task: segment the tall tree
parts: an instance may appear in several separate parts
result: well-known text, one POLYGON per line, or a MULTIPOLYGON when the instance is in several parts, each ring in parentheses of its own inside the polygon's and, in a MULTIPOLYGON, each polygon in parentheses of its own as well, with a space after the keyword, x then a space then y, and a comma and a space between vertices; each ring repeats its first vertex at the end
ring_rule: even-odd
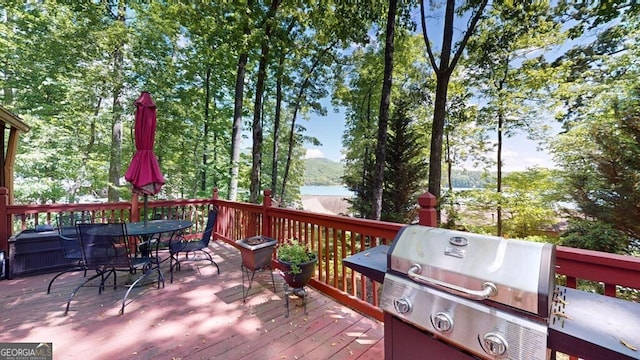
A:
POLYGON ((272 38, 272 34, 276 25, 276 17, 278 9, 282 0, 272 0, 264 21, 264 35, 261 44, 261 51, 259 59, 259 65, 256 83, 252 129, 253 130, 252 163, 250 190, 250 202, 254 203, 258 201, 261 183, 262 157, 263 130, 262 121, 263 112, 262 111, 262 105, 264 93, 264 84, 267 77, 267 68, 269 61, 269 54, 272 38))
POLYGON ((559 166, 565 169, 564 176, 570 198, 590 222, 573 221, 570 229, 573 234, 585 234, 583 244, 578 244, 579 237, 574 237, 570 245, 604 250, 629 251, 630 240, 639 238, 640 230, 636 225, 639 217, 637 189, 640 170, 638 160, 640 130, 637 125, 640 119, 637 109, 640 104, 639 70, 636 64, 640 51, 640 14, 637 7, 621 6, 629 2, 613 2, 613 9, 603 2, 596 2, 600 7, 581 8, 574 15, 585 20, 586 28, 597 28, 597 35, 579 43, 552 63, 552 71, 563 80, 555 89, 555 97, 564 106, 556 108, 564 110, 556 115, 562 119, 565 131, 552 143, 552 151, 559 166), (610 11, 621 12, 620 21, 607 22, 610 11), (625 234, 612 241, 610 228, 625 234), (607 17, 600 17, 601 9, 607 17))
MULTIPOLYGON (((431 138, 429 169, 429 192, 440 199, 441 194, 443 138, 446 114, 448 86, 451 75, 464 51, 468 41, 472 35, 487 6, 488 0, 468 0, 456 10, 456 0, 447 0, 445 5, 444 18, 444 25, 442 29, 442 39, 438 62, 436 58, 436 54, 432 40, 429 36, 428 29, 431 22, 435 22, 438 16, 432 16, 428 18, 425 8, 425 0, 420 2, 420 11, 423 37, 429 58, 436 77, 436 86, 431 138), (460 13, 469 19, 467 26, 456 43, 454 45, 455 15, 460 13)), ((436 9, 439 5, 433 6, 432 10, 436 9)))
MULTIPOLYGON (((248 51, 246 42, 242 41, 239 45, 241 50, 238 55, 234 99, 234 112, 233 114, 230 171, 229 200, 235 201, 237 197, 240 162, 240 149, 242 137, 242 114, 246 68, 248 60, 248 51)), ((236 17, 240 19, 239 23, 242 24, 242 35, 243 39, 249 37, 251 32, 250 21, 250 16, 244 15, 253 13, 253 0, 247 0, 246 11, 240 11, 236 17)))
POLYGON ((385 31, 385 43, 383 79, 379 112, 378 117, 378 126, 377 141, 375 153, 375 164, 373 182, 373 219, 378 221, 381 217, 384 176, 384 170, 386 158, 387 134, 389 111, 392 85, 395 29, 398 0, 390 0, 387 15, 387 21, 385 31))
POLYGON ((109 177, 108 200, 111 202, 117 202, 120 198, 120 179, 123 173, 122 168, 123 116, 123 87, 125 86, 124 65, 124 53, 128 38, 126 20, 127 0, 119 0, 116 5, 106 7, 107 16, 114 21, 113 30, 114 31, 111 45, 112 61, 111 75, 112 81, 112 89, 111 93, 112 103, 112 125, 111 148, 109 166, 109 177))
POLYGON ((623 247, 629 246, 630 239, 640 239, 640 227, 637 222, 640 218, 638 185, 640 177, 640 102, 640 85, 636 84, 634 88, 622 95, 619 100, 613 100, 607 112, 592 116, 596 118, 582 124, 563 135, 556 149, 561 150, 563 155, 558 157, 566 169, 565 176, 572 199, 577 205, 581 214, 587 217, 608 224, 627 235, 619 240, 623 247))
MULTIPOLYGON (((556 45, 560 38, 560 25, 552 22, 549 5, 544 2, 533 2, 514 5, 506 3, 496 4, 488 11, 488 17, 477 28, 477 34, 468 42, 469 64, 467 71, 481 103, 479 122, 481 126, 491 125, 497 135, 496 166, 496 193, 502 193, 504 138, 514 136, 518 130, 523 130, 531 137, 536 137, 543 129, 539 121, 545 116, 540 112, 547 97, 538 93, 548 78, 533 76, 540 60, 531 56, 556 45)), ((499 202, 496 211, 497 236, 502 236, 502 208, 499 202)))
POLYGON ((347 187, 354 192, 354 197, 350 200, 353 214, 358 217, 371 218, 373 209, 371 201, 373 197, 373 172, 375 164, 374 152, 376 135, 375 130, 375 108, 379 107, 377 102, 380 98, 380 84, 379 75, 380 61, 374 49, 356 50, 352 57, 355 76, 350 77, 347 89, 339 88, 339 99, 346 108, 346 127, 343 141, 346 149, 344 162, 345 166, 345 173, 343 179, 347 187))
POLYGON ((292 153, 295 147, 294 138, 296 127, 296 122, 298 114, 302 106, 308 102, 307 97, 309 93, 318 92, 324 95, 324 91, 317 89, 311 81, 313 77, 318 75, 316 74, 320 72, 318 69, 324 66, 326 63, 328 55, 332 54, 335 45, 337 45, 337 41, 329 43, 324 49, 318 49, 318 52, 315 58, 310 59, 312 63, 310 65, 308 69, 304 69, 305 71, 301 78, 302 82, 299 86, 299 88, 295 98, 291 105, 293 107, 292 111, 291 126, 289 134, 288 149, 288 154, 286 160, 285 170, 283 176, 281 192, 281 197, 284 197, 284 193, 286 189, 289 172, 291 167, 292 153))
POLYGON ((385 174, 383 210, 382 220, 403 223, 411 223, 417 218, 417 198, 423 191, 427 170, 426 161, 422 152, 421 136, 417 129, 418 125, 411 115, 417 113, 413 110, 421 104, 415 95, 405 93, 396 100, 393 112, 390 118, 385 174))

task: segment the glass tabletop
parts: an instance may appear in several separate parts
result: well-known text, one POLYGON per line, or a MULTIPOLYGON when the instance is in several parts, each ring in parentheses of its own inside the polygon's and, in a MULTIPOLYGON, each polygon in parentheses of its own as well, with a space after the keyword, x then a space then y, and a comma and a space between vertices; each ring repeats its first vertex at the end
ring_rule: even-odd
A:
POLYGON ((127 234, 135 236, 147 235, 171 232, 182 230, 190 227, 194 224, 190 221, 182 220, 150 220, 145 223, 144 221, 125 223, 127 234))

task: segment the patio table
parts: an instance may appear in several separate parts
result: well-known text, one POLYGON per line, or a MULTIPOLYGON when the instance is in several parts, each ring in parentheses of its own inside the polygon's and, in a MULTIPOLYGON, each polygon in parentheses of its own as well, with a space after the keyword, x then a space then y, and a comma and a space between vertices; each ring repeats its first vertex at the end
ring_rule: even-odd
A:
MULTIPOLYGON (((151 250, 149 246, 151 240, 154 235, 158 235, 166 233, 170 233, 172 234, 190 227, 194 224, 190 221, 182 220, 153 220, 145 222, 143 221, 135 222, 130 222, 124 223, 126 230, 128 236, 133 236, 139 239, 135 250, 137 255, 139 249, 142 256, 149 256, 151 250)), ((159 242, 156 245, 156 253, 157 253, 159 242)))
POLYGON ((190 221, 182 220, 152 220, 146 222, 142 221, 125 223, 127 234, 133 236, 149 236, 157 234, 173 232, 183 230, 192 226, 194 224, 190 221))
MULTIPOLYGON (((150 247, 149 249, 150 241, 154 235, 159 235, 165 233, 171 233, 172 235, 179 231, 183 230, 192 226, 194 224, 190 221, 182 220, 153 220, 145 222, 143 221, 125 223, 127 235, 131 236, 135 236, 140 239, 138 246, 143 256, 149 256, 150 247)), ((156 243, 156 253, 160 242, 156 243)))

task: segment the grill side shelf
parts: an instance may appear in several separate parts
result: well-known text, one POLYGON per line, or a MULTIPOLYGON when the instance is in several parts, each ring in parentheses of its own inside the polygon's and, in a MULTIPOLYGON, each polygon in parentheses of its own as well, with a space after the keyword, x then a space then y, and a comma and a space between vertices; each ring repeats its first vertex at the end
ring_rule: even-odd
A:
POLYGON ((389 251, 390 247, 386 245, 380 245, 375 247, 347 257, 343 259, 343 264, 347 267, 359 272, 375 281, 379 283, 383 283, 384 278, 387 268, 387 254, 389 251))
POLYGON ((549 320, 549 332, 548 343, 549 347, 557 351, 566 353, 583 358, 600 360, 605 359, 640 359, 640 339, 638 335, 640 331, 640 304, 624 300, 564 287, 558 285, 554 294, 553 310, 549 320))

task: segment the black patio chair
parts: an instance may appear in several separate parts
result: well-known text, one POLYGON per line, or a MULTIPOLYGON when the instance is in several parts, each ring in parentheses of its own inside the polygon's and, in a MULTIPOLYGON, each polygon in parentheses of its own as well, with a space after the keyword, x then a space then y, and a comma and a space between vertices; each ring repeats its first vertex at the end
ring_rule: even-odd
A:
POLYGON ((169 243, 170 257, 170 279, 172 284, 173 278, 174 266, 178 272, 180 269, 180 265, 179 254, 184 251, 185 255, 185 260, 209 260, 217 269, 217 273, 220 274, 220 270, 218 264, 213 259, 211 254, 207 251, 211 237, 212 237, 217 218, 218 210, 215 208, 209 211, 207 223, 202 236, 201 240, 193 240, 189 241, 179 234, 169 243), (206 255, 206 258, 200 259, 195 258, 195 253, 198 251, 206 255), (194 259, 189 259, 189 252, 194 253, 194 259))
POLYGON ((157 287, 164 286, 164 278, 156 257, 149 256, 145 257, 135 256, 135 244, 129 241, 124 223, 102 223, 86 224, 80 223, 76 225, 85 256, 87 268, 97 272, 74 289, 67 303, 65 316, 68 312, 71 301, 80 288, 87 286, 95 279, 100 278, 99 289, 99 294, 103 291, 107 280, 113 275, 113 289, 117 289, 117 271, 123 271, 134 275, 138 270, 142 270, 142 274, 130 285, 123 298, 120 314, 124 313, 127 299, 132 289, 142 280, 155 271, 158 275, 157 287))
POLYGON ((71 214, 59 214, 56 219, 56 223, 64 258, 74 265, 69 268, 64 270, 55 275, 50 281, 47 290, 47 294, 49 294, 53 283, 57 278, 66 273, 72 272, 83 271, 86 278, 87 270, 85 263, 85 259, 81 243, 76 232, 76 223, 81 223, 90 222, 91 220, 88 214, 80 213, 73 213, 71 214))

